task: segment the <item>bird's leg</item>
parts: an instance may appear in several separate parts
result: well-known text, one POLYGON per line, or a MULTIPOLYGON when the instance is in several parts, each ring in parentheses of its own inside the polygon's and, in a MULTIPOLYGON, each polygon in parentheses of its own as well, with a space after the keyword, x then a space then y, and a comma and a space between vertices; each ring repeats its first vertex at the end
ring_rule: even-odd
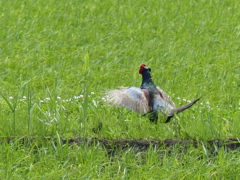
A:
POLYGON ((158 115, 157 111, 155 111, 151 110, 148 114, 149 114, 149 119, 150 121, 155 123, 156 125, 158 120, 158 115))
POLYGON ((173 116, 168 116, 166 121, 163 123, 167 123, 170 122, 170 121, 173 116))

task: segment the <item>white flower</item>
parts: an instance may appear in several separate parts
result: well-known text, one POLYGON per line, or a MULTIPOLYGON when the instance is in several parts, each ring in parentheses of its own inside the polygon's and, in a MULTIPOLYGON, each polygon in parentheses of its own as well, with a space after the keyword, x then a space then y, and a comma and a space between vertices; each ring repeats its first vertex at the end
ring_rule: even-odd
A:
POLYGON ((47 101, 49 101, 51 99, 48 97, 44 99, 47 101))
POLYGON ((61 100, 61 96, 60 98, 58 95, 57 100, 61 100))
POLYGON ((91 94, 94 94, 94 92, 91 92, 91 94))
POLYGON ((25 99, 28 97, 24 96, 21 98, 25 100, 25 99))
POLYGON ((80 98, 81 98, 85 97, 82 95, 77 96, 80 98))
POLYGON ((11 100, 14 98, 11 96, 8 98, 11 100))

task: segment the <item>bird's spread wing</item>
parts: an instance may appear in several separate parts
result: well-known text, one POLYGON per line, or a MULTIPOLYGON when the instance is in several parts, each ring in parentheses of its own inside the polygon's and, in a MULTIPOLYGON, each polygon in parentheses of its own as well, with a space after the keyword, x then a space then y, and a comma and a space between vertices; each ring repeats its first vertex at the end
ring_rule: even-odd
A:
POLYGON ((157 94, 156 94, 153 101, 153 111, 158 111, 159 109, 164 116, 168 116, 169 112, 170 112, 175 108, 172 105, 163 98, 162 97, 161 95, 157 94))
POLYGON ((171 101, 171 99, 169 97, 161 88, 157 87, 158 91, 159 91, 160 95, 164 100, 165 101, 169 104, 174 108, 175 108, 175 105, 173 101, 171 101))
POLYGON ((148 102, 149 98, 149 94, 147 90, 135 87, 126 87, 124 88, 115 90, 111 90, 106 93, 106 100, 113 105, 114 105, 117 107, 124 107, 134 111, 141 114, 145 114, 149 112, 151 109, 148 102))
POLYGON ((173 111, 174 108, 175 110, 175 104, 171 101, 169 97, 163 90, 158 87, 157 86, 157 90, 155 92, 154 97, 152 103, 153 107, 153 111, 158 111, 159 109, 164 116, 168 116, 169 113, 173 111))

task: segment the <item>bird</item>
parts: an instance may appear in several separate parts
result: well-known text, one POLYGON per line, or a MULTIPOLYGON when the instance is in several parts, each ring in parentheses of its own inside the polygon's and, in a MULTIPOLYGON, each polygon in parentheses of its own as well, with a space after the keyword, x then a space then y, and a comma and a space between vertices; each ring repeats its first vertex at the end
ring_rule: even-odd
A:
POLYGON ((124 107, 128 109, 144 115, 149 114, 149 119, 151 122, 158 123, 158 115, 159 111, 167 118, 163 123, 168 123, 174 115, 179 113, 187 109, 193 105, 202 98, 197 98, 197 99, 187 104, 183 105, 177 108, 174 103, 164 91, 159 87, 155 85, 152 79, 151 73, 151 69, 143 63, 140 67, 139 72, 142 76, 142 82, 140 87, 123 87, 119 89, 109 90, 106 93, 106 101, 110 104, 117 107, 124 107))

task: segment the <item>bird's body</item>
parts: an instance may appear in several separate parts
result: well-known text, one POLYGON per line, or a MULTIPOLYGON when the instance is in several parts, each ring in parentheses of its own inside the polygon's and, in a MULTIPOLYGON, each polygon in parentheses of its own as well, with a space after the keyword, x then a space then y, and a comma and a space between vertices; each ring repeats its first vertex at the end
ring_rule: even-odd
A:
POLYGON ((116 106, 117 107, 124 107, 134 111, 141 114, 150 114, 149 120, 153 122, 157 122, 158 118, 158 111, 159 111, 168 118, 165 122, 169 122, 176 112, 177 113, 181 112, 190 107, 197 102, 200 98, 190 103, 177 108, 176 108, 174 103, 170 100, 167 94, 160 88, 155 86, 152 80, 150 72, 152 70, 145 65, 143 63, 140 67, 139 73, 142 74, 142 83, 140 87, 126 87, 119 89, 115 90, 111 90, 107 92, 107 101, 116 106))

